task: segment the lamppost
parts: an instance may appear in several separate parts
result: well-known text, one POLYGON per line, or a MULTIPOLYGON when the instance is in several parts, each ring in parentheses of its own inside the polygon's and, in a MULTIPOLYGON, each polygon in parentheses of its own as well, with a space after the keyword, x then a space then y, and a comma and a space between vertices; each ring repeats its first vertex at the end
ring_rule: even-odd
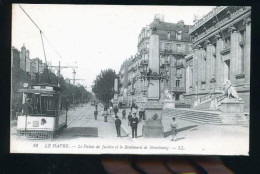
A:
POLYGON ((149 85, 150 80, 160 80, 162 84, 164 81, 168 82, 169 80, 169 71, 170 63, 166 60, 163 61, 160 67, 160 73, 154 72, 149 68, 148 67, 148 61, 146 60, 142 60, 139 66, 139 70, 141 74, 139 78, 140 79, 144 81, 147 80, 149 85))

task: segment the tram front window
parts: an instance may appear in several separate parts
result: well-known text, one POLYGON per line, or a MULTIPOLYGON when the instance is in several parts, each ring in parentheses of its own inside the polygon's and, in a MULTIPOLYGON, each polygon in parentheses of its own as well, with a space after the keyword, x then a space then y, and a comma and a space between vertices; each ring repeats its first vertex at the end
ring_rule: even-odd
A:
POLYGON ((33 108, 33 112, 29 114, 31 115, 54 115, 57 110, 57 105, 58 99, 57 101, 57 96, 50 95, 36 94, 30 93, 25 95, 27 96, 25 97, 29 102, 29 103, 33 108))

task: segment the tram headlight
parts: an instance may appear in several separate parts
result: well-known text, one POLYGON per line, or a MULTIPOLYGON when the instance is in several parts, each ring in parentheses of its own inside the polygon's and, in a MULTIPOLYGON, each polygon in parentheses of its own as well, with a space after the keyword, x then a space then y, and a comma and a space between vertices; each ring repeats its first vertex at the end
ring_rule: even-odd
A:
POLYGON ((41 120, 41 125, 43 125, 47 123, 47 122, 44 118, 42 119, 41 120))
POLYGON ((30 85, 27 83, 23 83, 23 87, 26 88, 30 85))

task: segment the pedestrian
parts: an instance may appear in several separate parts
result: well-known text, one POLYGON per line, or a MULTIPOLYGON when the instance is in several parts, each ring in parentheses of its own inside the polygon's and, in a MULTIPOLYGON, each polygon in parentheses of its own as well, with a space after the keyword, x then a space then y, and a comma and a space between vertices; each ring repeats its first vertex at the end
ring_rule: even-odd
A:
POLYGON ((115 124, 117 133, 117 137, 121 137, 121 131, 120 133, 121 125, 121 121, 118 116, 115 116, 116 120, 115 119, 115 124))
POLYGON ((143 109, 143 120, 146 120, 145 115, 145 109, 143 109))
POLYGON ((131 112, 133 113, 137 113, 137 109, 136 111, 135 107, 133 107, 131 112))
POLYGON ((94 114, 95 120, 97 120, 98 111, 96 110, 95 109, 94 114))
POLYGON ((128 120, 128 126, 131 126, 131 123, 130 125, 132 117, 131 111, 130 113, 129 111, 128 120))
POLYGON ((21 105, 19 109, 18 108, 18 112, 21 112, 22 110, 22 114, 27 116, 28 115, 32 113, 33 113, 33 107, 30 102, 30 99, 28 98, 26 98, 25 103, 21 105))
POLYGON ((135 103, 133 102, 131 106, 131 113, 133 110, 134 107, 135 109, 135 103))
POLYGON ((177 130, 178 124, 176 120, 175 121, 175 117, 173 117, 172 120, 173 120, 170 125, 171 129, 172 136, 172 140, 170 141, 176 141, 177 134, 177 130))
POLYGON ((111 105, 109 108, 109 113, 111 114, 112 113, 112 109, 113 109, 111 105))
POLYGON ((139 112, 139 121, 142 121, 143 115, 143 110, 142 108, 139 112))
POLYGON ((126 111, 125 108, 122 112, 122 119, 126 119, 126 111))
POLYGON ((114 107, 114 112, 115 116, 117 116, 118 110, 117 106, 114 107))
POLYGON ((136 116, 136 112, 134 112, 133 115, 132 119, 131 117, 131 122, 132 134, 132 138, 137 138, 137 132, 138 118, 136 116))
POLYGON ((102 115, 104 116, 104 122, 107 122, 108 111, 104 111, 102 115))

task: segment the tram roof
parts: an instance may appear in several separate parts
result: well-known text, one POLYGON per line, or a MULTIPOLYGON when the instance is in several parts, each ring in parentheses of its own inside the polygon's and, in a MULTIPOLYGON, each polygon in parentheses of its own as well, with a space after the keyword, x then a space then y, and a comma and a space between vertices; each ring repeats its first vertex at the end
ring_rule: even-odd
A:
POLYGON ((59 89, 61 88, 57 86, 52 84, 46 83, 42 83, 40 84, 32 84, 29 86, 47 86, 54 87, 58 89, 59 89))
POLYGON ((44 89, 18 89, 17 93, 18 92, 31 93, 37 94, 35 93, 44 94, 58 94, 61 92, 59 91, 52 91, 44 89))

